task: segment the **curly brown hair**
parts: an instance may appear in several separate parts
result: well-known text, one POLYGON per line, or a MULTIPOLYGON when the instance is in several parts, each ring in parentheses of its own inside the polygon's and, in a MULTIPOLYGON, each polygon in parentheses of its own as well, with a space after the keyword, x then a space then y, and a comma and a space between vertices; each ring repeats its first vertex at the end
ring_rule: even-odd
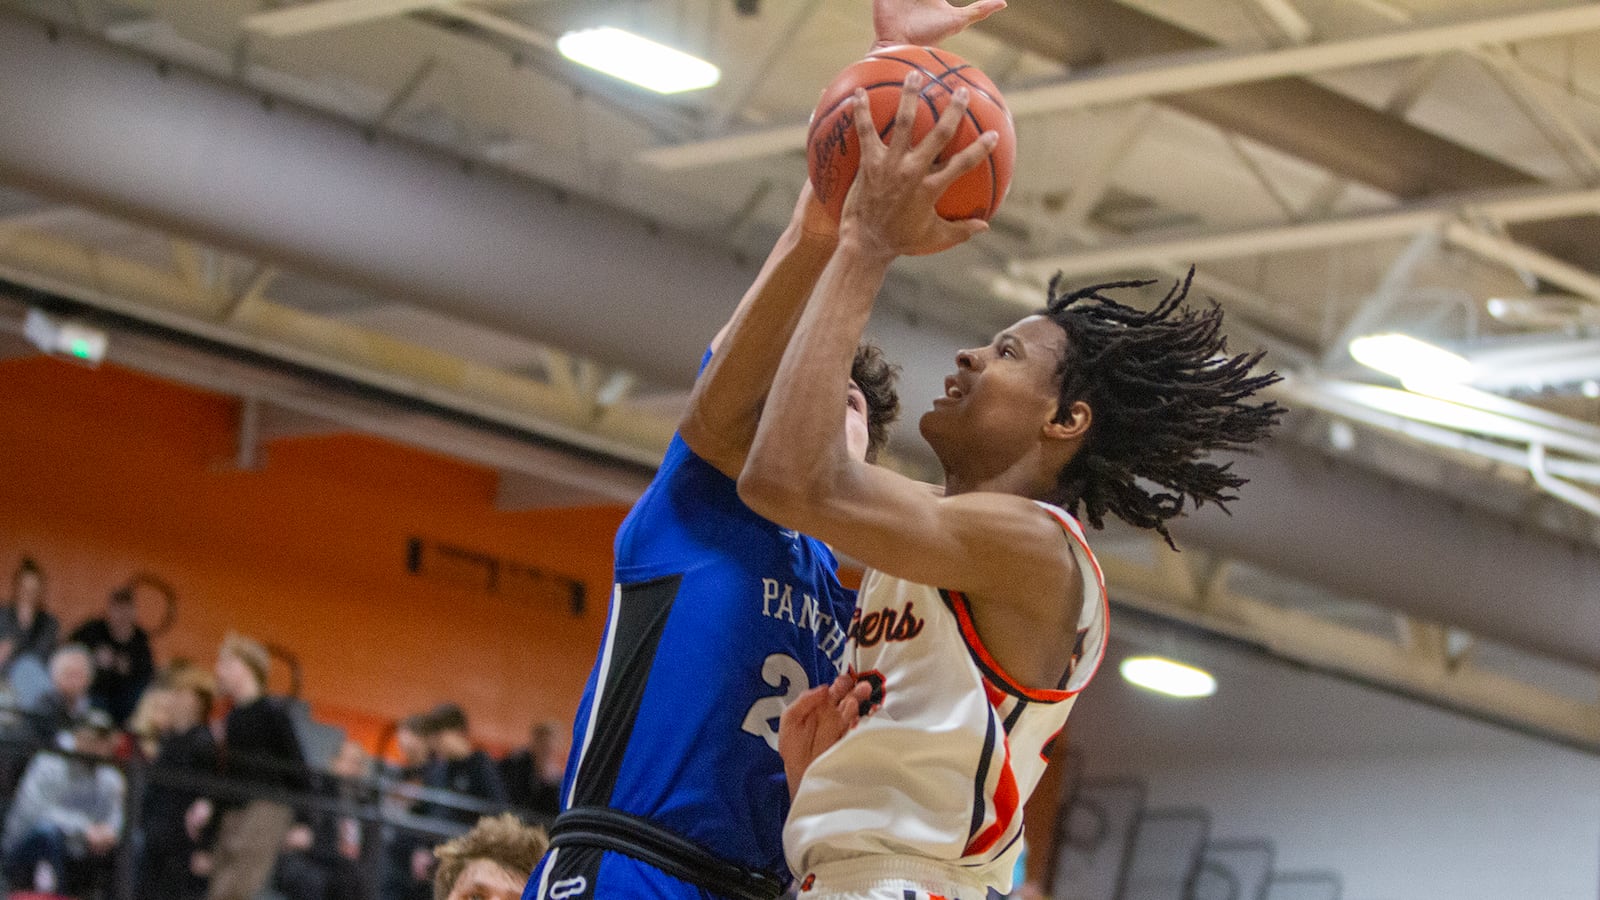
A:
POLYGON ((549 841, 545 829, 524 824, 510 813, 481 818, 471 831, 433 849, 438 863, 434 880, 434 900, 446 900, 458 879, 472 861, 481 859, 490 861, 510 874, 518 881, 526 881, 548 846, 549 841))
POLYGON ((862 391, 867 405, 868 421, 868 439, 867 462, 874 462, 888 441, 890 427, 898 417, 900 410, 896 384, 900 368, 889 363, 878 345, 863 342, 857 349, 852 365, 851 378, 862 391))

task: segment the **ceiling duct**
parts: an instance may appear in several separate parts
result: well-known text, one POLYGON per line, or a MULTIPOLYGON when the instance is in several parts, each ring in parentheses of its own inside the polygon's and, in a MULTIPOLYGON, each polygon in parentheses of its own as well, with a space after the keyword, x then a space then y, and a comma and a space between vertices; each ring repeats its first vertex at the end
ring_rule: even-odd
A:
POLYGON ((1368 598, 1418 617, 1458 626, 1493 639, 1585 666, 1600 668, 1600 549, 1548 536, 1494 517, 1443 496, 1377 476, 1368 470, 1279 443, 1262 455, 1238 457, 1235 468, 1250 479, 1229 515, 1208 507, 1178 522, 1172 530, 1180 546, 1197 546, 1360 598, 1368 598))

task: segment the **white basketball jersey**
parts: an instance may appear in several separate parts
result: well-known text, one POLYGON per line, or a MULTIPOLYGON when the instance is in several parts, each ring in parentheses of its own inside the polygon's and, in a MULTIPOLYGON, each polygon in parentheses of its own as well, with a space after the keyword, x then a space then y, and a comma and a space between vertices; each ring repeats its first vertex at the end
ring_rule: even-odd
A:
POLYGON ((883 680, 883 705, 811 764, 801 782, 784 829, 785 852, 792 869, 802 880, 812 868, 850 860, 871 866, 866 857, 882 857, 884 878, 899 874, 895 860, 942 863, 971 883, 1008 891, 1021 845, 1022 807, 1045 770, 1047 746, 1062 729, 1077 693, 1088 683, 1103 656, 1108 612, 1102 575, 1077 522, 1057 507, 1040 503, 1068 532, 1063 551, 1073 553, 1083 580, 1083 603, 1073 661, 1056 691, 1022 687, 1003 672, 979 640, 963 595, 869 571, 862 584, 847 657, 859 677, 883 680))

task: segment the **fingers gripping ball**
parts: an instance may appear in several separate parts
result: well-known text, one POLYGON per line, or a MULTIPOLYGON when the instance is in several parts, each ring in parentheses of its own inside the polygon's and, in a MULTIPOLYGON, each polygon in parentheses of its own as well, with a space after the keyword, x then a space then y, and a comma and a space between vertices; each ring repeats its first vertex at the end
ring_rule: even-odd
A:
POLYGON ((859 163, 859 144, 854 125, 852 97, 858 87, 866 90, 875 125, 886 142, 891 132, 907 72, 917 68, 925 76, 912 137, 919 142, 932 129, 957 87, 969 88, 969 106, 963 123, 936 161, 942 163, 990 129, 999 133, 999 141, 991 154, 974 169, 953 183, 935 206, 941 216, 950 220, 993 217, 1009 187, 1015 156, 1015 136, 1012 118, 998 89, 982 72, 953 53, 938 48, 903 45, 879 49, 843 70, 826 89, 810 120, 807 155, 810 178, 817 200, 838 220, 859 163))

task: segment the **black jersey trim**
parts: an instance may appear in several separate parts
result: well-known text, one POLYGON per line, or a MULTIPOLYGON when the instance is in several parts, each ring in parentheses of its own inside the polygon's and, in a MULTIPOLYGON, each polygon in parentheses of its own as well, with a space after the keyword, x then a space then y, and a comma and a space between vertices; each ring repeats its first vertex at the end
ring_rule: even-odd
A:
POLYGON ((965 843, 969 845, 979 832, 983 825, 987 810, 987 793, 986 786, 990 765, 997 739, 994 715, 988 715, 985 740, 974 782, 974 797, 972 817, 968 836, 965 843))
POLYGON ((715 895, 747 900, 778 900, 784 892, 784 882, 776 875, 746 868, 720 858, 701 847, 648 819, 613 809, 597 807, 575 807, 561 814, 550 828, 551 848, 578 847, 614 851, 648 864, 671 876, 704 889, 715 895))
POLYGON ((593 734, 577 773, 570 802, 574 806, 601 806, 610 803, 662 636, 684 575, 675 574, 633 583, 619 584, 610 658, 591 717, 593 734))

